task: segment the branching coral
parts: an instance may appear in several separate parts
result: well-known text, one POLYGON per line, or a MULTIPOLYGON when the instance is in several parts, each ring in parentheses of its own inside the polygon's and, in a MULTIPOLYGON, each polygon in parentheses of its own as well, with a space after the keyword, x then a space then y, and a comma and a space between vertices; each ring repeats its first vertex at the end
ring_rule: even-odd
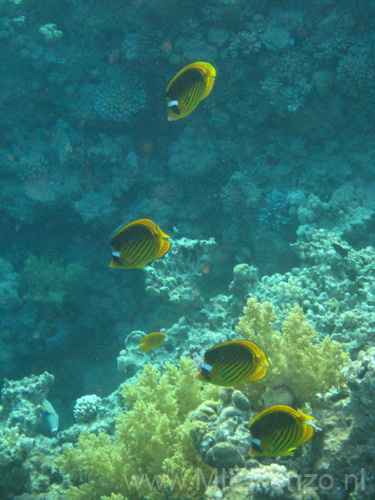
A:
POLYGON ((61 472, 69 475, 72 485, 63 493, 63 498, 81 500, 98 500, 105 495, 123 495, 127 500, 152 499, 192 499, 200 496, 202 492, 191 489, 196 479, 196 467, 205 467, 193 446, 190 434, 205 423, 191 422, 188 418, 188 413, 205 400, 210 398, 216 390, 209 386, 201 390, 200 384, 194 380, 195 367, 193 361, 187 358, 181 358, 179 367, 166 363, 163 375, 151 365, 147 365, 142 373, 133 385, 125 384, 121 392, 128 410, 118 418, 114 440, 104 433, 96 435, 84 431, 79 438, 78 448, 66 447, 58 462, 61 472))
POLYGON ((200 282, 202 275, 202 269, 206 266, 210 266, 216 245, 214 238, 207 240, 194 240, 183 238, 174 240, 171 249, 165 257, 154 262, 145 269, 146 275, 146 293, 151 296, 165 299, 181 312, 190 311, 201 307, 202 303, 200 288, 200 282))
POLYGON ((299 306, 295 306, 282 324, 280 332, 275 329, 276 316, 270 303, 266 302, 262 305, 254 298, 249 298, 244 309, 244 315, 239 320, 236 330, 245 338, 254 342, 266 351, 271 364, 271 369, 266 378, 252 387, 252 400, 264 393, 266 387, 286 386, 294 395, 299 405, 311 400, 317 393, 326 391, 333 387, 344 387, 346 380, 342 370, 349 363, 349 355, 343 351, 340 344, 326 336, 322 342, 318 342, 318 334, 306 320, 302 310, 299 306))
POLYGON ((77 399, 76 403, 73 409, 73 414, 76 421, 86 423, 91 421, 95 419, 97 415, 101 402, 101 398, 94 394, 92 395, 86 395, 82 397, 77 399))
POLYGON ((375 77, 372 69, 373 61, 371 56, 365 53, 360 53, 357 46, 356 52, 345 55, 340 59, 337 70, 337 81, 344 91, 350 95, 355 97, 359 97, 373 88, 375 77))
POLYGON ((247 57, 252 55, 260 50, 262 46, 262 43, 259 37, 259 33, 252 31, 244 31, 236 34, 232 39, 229 45, 228 50, 229 55, 234 58, 241 56, 247 57))
POLYGON ((289 206, 286 195, 275 188, 272 192, 268 193, 258 215, 258 219, 263 229, 280 232, 282 231, 283 227, 287 225, 290 221, 289 210, 289 206))
POLYGON ((292 480, 297 474, 293 471, 288 471, 284 465, 280 465, 276 463, 271 463, 270 465, 253 468, 249 470, 242 470, 233 480, 230 485, 224 493, 223 498, 231 499, 230 489, 237 489, 241 491, 244 499, 257 498, 269 499, 278 498, 286 499, 287 498, 296 498, 292 491, 291 484, 292 480))
POLYGON ((97 88, 94 100, 94 105, 96 110, 102 119, 116 121, 124 121, 141 110, 144 106, 146 101, 146 95, 143 82, 136 76, 128 76, 124 77, 118 77, 113 80, 107 80, 102 82, 97 88))

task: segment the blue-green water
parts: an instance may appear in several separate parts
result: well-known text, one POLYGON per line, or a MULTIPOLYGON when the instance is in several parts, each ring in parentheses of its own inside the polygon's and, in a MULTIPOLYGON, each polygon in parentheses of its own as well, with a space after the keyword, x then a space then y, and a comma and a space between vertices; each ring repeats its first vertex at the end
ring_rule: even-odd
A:
MULTIPOLYGON (((374 210, 375 54, 375 3, 326 0, 299 1, 213 0, 209 2, 74 0, 44 2, 37 0, 0 1, 0 387, 5 379, 17 381, 47 371, 55 378, 25 404, 4 394, 0 422, 0 467, 0 499, 56 498, 68 484, 63 472, 43 471, 43 460, 39 458, 31 479, 30 452, 46 448, 59 452, 62 442, 77 442, 66 430, 76 422, 73 410, 79 397, 94 394, 104 400, 124 382, 131 385, 149 361, 163 373, 165 361, 177 365, 182 356, 197 360, 214 344, 239 337, 235 327, 248 297, 273 304, 276 331, 296 304, 317 333, 312 345, 328 336, 349 354, 349 388, 339 389, 327 381, 326 394, 306 400, 327 425, 297 465, 288 461, 288 468, 303 475, 330 469, 365 478, 365 489, 318 490, 317 499, 373 498, 372 410, 375 380, 372 374, 375 318, 374 210), (110 238, 118 228, 143 217, 153 220, 171 239, 171 252, 142 269, 110 269, 111 254, 110 238), (210 62, 218 70, 213 90, 189 116, 177 121, 167 121, 166 87, 184 66, 199 61, 210 62), (17 426, 17 417, 10 421, 11 409, 31 414, 32 428, 20 427, 25 439, 45 439, 19 457, 4 432, 17 426), (60 417, 59 427, 69 434, 54 443, 39 408, 46 396, 60 417), (344 399, 344 409, 335 453, 322 438, 338 426, 326 408, 344 399), (164 344, 146 354, 138 351, 141 336, 160 330, 168 335, 164 344), (367 399, 364 403, 358 380, 366 376, 367 399), (351 444, 352 460, 346 459, 347 439, 351 444)), ((88 428, 98 419, 112 418, 107 434, 114 435, 113 411, 128 408, 111 400, 110 407, 82 424, 88 428)), ((102 491, 95 498, 107 496, 124 491, 102 491)), ((305 377, 304 370, 295 373, 297 380, 305 377)))

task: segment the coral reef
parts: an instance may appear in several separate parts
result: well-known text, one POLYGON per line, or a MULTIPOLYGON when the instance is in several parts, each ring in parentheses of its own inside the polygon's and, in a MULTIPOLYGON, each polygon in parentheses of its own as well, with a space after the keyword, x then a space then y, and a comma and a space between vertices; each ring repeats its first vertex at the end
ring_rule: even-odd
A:
MULTIPOLYGON (((375 300, 374 93, 374 34, 375 2, 319 0, 293 2, 222 0, 193 3, 174 0, 121 2, 76 1, 0 0, 1 81, 0 180, 0 375, 12 379, 48 370, 57 378, 53 395, 63 428, 73 423, 72 405, 82 394, 99 394, 100 404, 92 397, 79 398, 75 411, 78 421, 54 437, 43 426, 41 400, 49 383, 46 376, 24 379, 21 391, 6 380, 0 419, 0 497, 9 500, 58 500, 68 498, 135 500, 141 497, 189 500, 192 492, 173 490, 167 479, 159 491, 127 489, 123 474, 154 473, 159 481, 170 471, 189 471, 203 463, 194 448, 214 467, 223 467, 226 480, 231 467, 247 467, 231 479, 249 500, 278 496, 271 489, 273 476, 280 486, 292 470, 300 474, 333 472, 334 488, 313 492, 321 500, 374 500, 373 416, 375 300), (322 430, 281 469, 265 459, 258 463, 248 458, 248 420, 256 408, 277 402, 310 404, 322 430), (219 342, 239 337, 240 333, 262 344, 273 365, 265 381, 243 387, 212 403, 207 389, 195 384, 192 362, 198 366, 206 349, 219 342), (121 222, 148 216, 178 235, 169 254, 140 272, 111 273, 107 266, 110 255, 108 236, 121 222), (178 123, 167 123, 165 95, 167 83, 183 66, 197 60, 209 61, 217 67, 217 82, 211 95, 192 116, 178 123), (139 338, 155 328, 167 334, 164 345, 146 355, 139 351, 139 338), (185 393, 175 382, 185 370, 163 366, 166 360, 175 365, 181 356, 193 358, 184 378, 185 393), (363 477, 366 488, 345 492, 345 473, 361 486, 363 477), (64 442, 60 473, 52 459, 64 442), (235 325, 247 297, 252 297, 236 332, 235 325), (197 404, 202 418, 191 421, 187 414, 197 404), (125 379, 127 403, 115 389, 125 379), (263 488, 252 477, 270 478, 263 488), (183 403, 184 393, 193 403, 183 403), (116 371, 115 356, 121 350, 116 371)), ((193 497, 234 498, 237 491, 221 483, 209 492, 193 490, 193 497)), ((281 489, 284 498, 314 497, 313 493, 281 489)))
POLYGON ((253 209, 258 207, 261 196, 261 190, 246 176, 241 172, 234 172, 231 176, 229 182, 225 185, 222 188, 220 196, 224 206, 224 210, 230 212, 234 211, 244 205, 245 205, 246 209, 253 209))
POLYGON ((345 386, 346 377, 343 371, 349 362, 349 356, 337 341, 333 341, 327 335, 320 343, 318 334, 306 320, 302 310, 299 306, 295 305, 281 325, 281 332, 275 329, 276 316, 270 303, 266 302, 262 305, 254 298, 249 298, 244 309, 244 315, 239 319, 236 329, 238 333, 248 340, 255 342, 259 347, 265 350, 271 365, 271 369, 264 380, 251 387, 251 399, 255 404, 267 386, 271 387, 285 386, 291 391, 295 398, 295 404, 301 405, 312 400, 317 393, 326 391, 333 387, 341 388, 345 386))
POLYGON ((321 69, 314 72, 312 76, 312 81, 315 87, 316 91, 320 97, 325 97, 331 90, 334 83, 334 76, 333 72, 325 69, 321 69))
POLYGON ((60 308, 67 302, 71 302, 77 299, 82 288, 82 284, 81 277, 85 270, 83 266, 78 263, 71 263, 66 265, 61 261, 56 260, 52 262, 44 257, 39 258, 33 255, 29 255, 26 260, 20 277, 24 291, 23 300, 41 305, 47 305, 60 308))
POLYGON ((92 224, 98 220, 102 220, 102 217, 109 217, 115 213, 116 209, 111 198, 103 196, 103 193, 90 192, 84 195, 81 199, 74 202, 74 207, 81 216, 85 224, 92 224))
POLYGON ((285 318, 295 303, 301 307, 307 319, 319 333, 319 339, 328 334, 332 339, 341 342, 351 354, 356 354, 359 350, 372 342, 372 331, 374 327, 373 294, 373 246, 367 246, 357 251, 352 247, 334 231, 304 227, 300 226, 298 241, 290 245, 298 256, 303 266, 293 268, 284 274, 275 273, 271 276, 260 277, 259 268, 245 264, 240 264, 234 268, 233 279, 230 288, 234 310, 238 310, 245 298, 250 295, 263 302, 267 301, 271 302, 280 323, 285 318))
POLYGON ((169 155, 168 166, 172 174, 188 178, 192 177, 197 178, 207 175, 217 167, 219 162, 219 157, 216 150, 212 145, 210 148, 210 136, 206 133, 199 132, 193 127, 187 127, 180 136, 179 139, 171 144, 168 149, 169 155))
POLYGON ((23 489, 22 484, 26 486, 29 481, 29 475, 27 469, 24 465, 29 456, 31 451, 35 445, 34 439, 26 436, 15 427, 7 428, 0 431, 0 469, 1 473, 0 478, 0 492, 10 491, 17 492, 23 489))
POLYGON ((94 98, 94 106, 96 111, 103 120, 124 121, 137 113, 145 106, 146 100, 146 95, 144 85, 140 78, 134 75, 129 74, 128 76, 104 81, 97 86, 94 98))
POLYGON ((338 65, 336 77, 337 81, 344 91, 353 96, 358 98, 362 93, 367 91, 374 85, 375 79, 375 73, 368 67, 373 59, 373 55, 371 56, 359 49, 359 47, 352 47, 353 52, 345 55, 341 58, 338 65))
POLYGON ((244 31, 236 34, 231 40, 228 48, 228 52, 230 56, 236 58, 240 56, 247 57, 252 55, 260 50, 262 46, 262 43, 260 39, 259 34, 253 31, 244 31))
POLYGON ((15 307, 20 304, 20 299, 18 294, 18 290, 19 282, 18 284, 19 275, 15 272, 11 263, 4 260, 5 259, 0 258, 0 309, 5 310, 9 310, 15 307))
POLYGON ((186 238, 174 239, 170 250, 165 257, 154 262, 145 269, 146 275, 145 287, 146 293, 152 297, 159 298, 169 302, 174 308, 173 310, 175 314, 177 308, 181 315, 187 310, 199 309, 202 305, 201 286, 202 275, 205 270, 209 268, 213 259, 213 252, 216 246, 216 241, 212 238, 208 240, 194 240, 186 238))
POLYGON ((290 34, 286 28, 280 24, 276 23, 268 23, 268 24, 265 30, 261 35, 261 39, 263 43, 266 48, 272 51, 282 51, 291 47, 294 45, 294 41, 290 34))
POLYGON ((5 379, 1 394, 0 431, 0 497, 7 498, 29 491, 40 492, 47 491, 52 481, 53 469, 52 463, 56 452, 56 440, 39 435, 43 417, 42 412, 42 405, 55 378, 50 374, 46 372, 39 376, 26 377, 20 381, 10 381, 5 379))
POLYGON ((289 209, 287 198, 285 194, 277 190, 273 190, 271 193, 267 194, 265 201, 259 212, 258 218, 262 226, 267 230, 273 230, 278 232, 282 231, 283 227, 290 222, 289 209))
POLYGON ((76 421, 86 423, 91 421, 96 418, 101 402, 101 398, 96 395, 86 395, 77 399, 77 400, 73 409, 73 414, 76 421))
POLYGON ((47 23, 39 28, 38 32, 41 36, 46 44, 53 44, 59 42, 63 35, 63 32, 57 28, 57 25, 53 23, 47 23))
POLYGON ((375 424, 373 413, 371 409, 374 396, 375 351, 372 347, 366 351, 362 351, 358 354, 358 358, 350 370, 348 382, 350 393, 329 393, 317 401, 317 408, 316 412, 322 432, 314 449, 314 469, 318 475, 326 472, 328 467, 334 484, 340 484, 341 488, 334 488, 320 494, 322 499, 342 500, 346 498, 342 490, 351 488, 353 492, 350 496, 356 499, 369 499, 375 494, 375 487, 372 476, 372 472, 369 466, 374 460, 374 450, 373 429, 375 424))
POLYGON ((1 400, 3 409, 2 418, 6 417, 6 426, 10 428, 16 427, 20 432, 30 436, 35 436, 38 427, 42 420, 42 410, 41 406, 49 391, 50 387, 54 381, 54 377, 50 374, 46 372, 38 377, 34 375, 30 377, 26 377, 20 381, 10 381, 5 379, 1 393, 1 400))
POLYGON ((293 480, 296 475, 295 471, 288 470, 285 465, 280 465, 276 463, 263 466, 255 467, 249 470, 242 470, 234 477, 229 486, 223 492, 222 498, 228 500, 236 498, 236 492, 241 492, 243 500, 248 500, 281 498, 283 499, 292 498, 296 500, 299 498, 313 500, 314 497, 312 493, 310 497, 305 495, 301 492, 295 493, 292 486, 293 480))
POLYGON ((179 367, 169 364, 165 365, 163 375, 151 365, 147 365, 134 384, 125 384, 121 391, 127 411, 118 418, 114 440, 101 431, 98 435, 85 431, 80 435, 77 448, 65 446, 64 451, 57 461, 62 473, 68 477, 71 483, 67 490, 61 491, 62 498, 95 500, 110 494, 123 494, 126 498, 138 499, 150 494, 155 499, 199 498, 202 492, 191 489, 195 478, 195 468, 200 466, 200 459, 193 447, 190 435, 194 427, 196 433, 201 424, 193 423, 188 420, 188 413, 204 400, 215 394, 211 387, 200 391, 200 384, 194 380, 194 362, 186 358, 181 358, 179 367), (180 491, 175 491, 171 483, 177 475, 186 481, 180 491), (148 481, 157 481, 161 486, 157 489, 151 489, 148 481))
POLYGON ((250 402, 238 391, 224 390, 220 388, 219 395, 223 402, 223 406, 214 401, 207 401, 200 405, 191 415, 191 421, 206 422, 208 430, 203 435, 201 431, 195 438, 199 450, 204 461, 212 467, 220 469, 231 469, 245 467, 245 462, 251 446, 251 436, 244 424, 249 421, 250 411, 250 402))

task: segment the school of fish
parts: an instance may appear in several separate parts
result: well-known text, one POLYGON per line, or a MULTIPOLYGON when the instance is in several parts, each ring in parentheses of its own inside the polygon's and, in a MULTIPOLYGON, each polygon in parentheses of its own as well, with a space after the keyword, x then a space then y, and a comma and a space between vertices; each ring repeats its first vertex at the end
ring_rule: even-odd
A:
MULTIPOLYGON (((310 441, 314 436, 316 428, 315 418, 289 406, 275 405, 261 411, 250 421, 249 426, 252 438, 250 455, 254 456, 279 457, 292 455, 296 448, 310 441)), ((215 344, 205 352, 202 365, 196 376, 197 380, 222 387, 237 387, 240 383, 261 381, 266 376, 270 365, 265 352, 254 343, 241 339, 215 344)), ((171 247, 170 236, 151 220, 144 218, 128 223, 117 230, 111 239, 111 258, 110 267, 126 269, 141 269, 154 260, 164 257, 171 247)), ((200 102, 211 93, 217 74, 214 66, 208 62, 196 62, 186 66, 175 75, 167 86, 166 94, 168 121, 174 121, 184 118, 194 111, 200 102)), ((140 339, 140 349, 144 354, 160 346, 167 339, 163 332, 153 332, 140 339)))

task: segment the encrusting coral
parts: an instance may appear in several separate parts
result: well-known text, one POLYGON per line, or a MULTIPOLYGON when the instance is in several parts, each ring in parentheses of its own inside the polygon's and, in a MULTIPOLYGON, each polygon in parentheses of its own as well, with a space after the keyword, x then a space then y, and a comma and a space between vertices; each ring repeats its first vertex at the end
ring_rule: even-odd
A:
POLYGON ((44 492, 50 484, 48 476, 52 469, 52 458, 54 454, 54 440, 40 435, 40 428, 43 418, 43 412, 42 405, 54 380, 53 376, 47 372, 38 376, 32 375, 19 381, 5 379, 1 394, 0 419, 0 498, 16 498, 28 490, 35 492, 42 488, 44 492))
POLYGON ((265 391, 267 387, 273 388, 285 386, 293 395, 296 403, 300 405, 311 400, 317 393, 324 392, 333 387, 342 388, 347 381, 343 370, 349 361, 349 354, 343 351, 341 345, 327 336, 322 341, 318 342, 319 335, 307 321, 301 308, 296 304, 281 325, 281 332, 275 329, 276 316, 270 303, 266 302, 262 305, 254 298, 249 298, 244 309, 244 314, 239 320, 236 329, 245 339, 255 342, 260 348, 264 349, 270 362, 271 367, 265 379, 251 386, 251 401, 256 404, 256 397, 260 398, 265 391))
POLYGON ((200 291, 200 281, 202 277, 202 268, 209 267, 214 259, 214 253, 216 246, 216 241, 212 238, 208 240, 196 240, 185 238, 174 239, 172 246, 165 258, 155 261, 145 269, 146 277, 145 288, 146 292, 149 296, 166 300, 181 312, 181 314, 192 309, 201 308, 203 300, 200 291))
POLYGON ((96 435, 86 431, 81 434, 77 449, 67 445, 58 460, 61 473, 69 476, 71 484, 67 490, 61 491, 62 497, 71 500, 98 500, 102 498, 121 498, 122 494, 127 500, 138 500, 142 498, 162 500, 167 499, 192 499, 201 497, 202 493, 196 489, 196 467, 204 471, 206 466, 193 446, 191 434, 207 424, 190 420, 189 413, 205 400, 214 398, 218 389, 208 386, 204 388, 194 379, 195 367, 192 359, 181 357, 179 367, 166 363, 164 367, 163 375, 151 365, 147 365, 133 385, 125 384, 121 392, 127 409, 117 420, 116 431, 114 439, 102 432, 96 435))

